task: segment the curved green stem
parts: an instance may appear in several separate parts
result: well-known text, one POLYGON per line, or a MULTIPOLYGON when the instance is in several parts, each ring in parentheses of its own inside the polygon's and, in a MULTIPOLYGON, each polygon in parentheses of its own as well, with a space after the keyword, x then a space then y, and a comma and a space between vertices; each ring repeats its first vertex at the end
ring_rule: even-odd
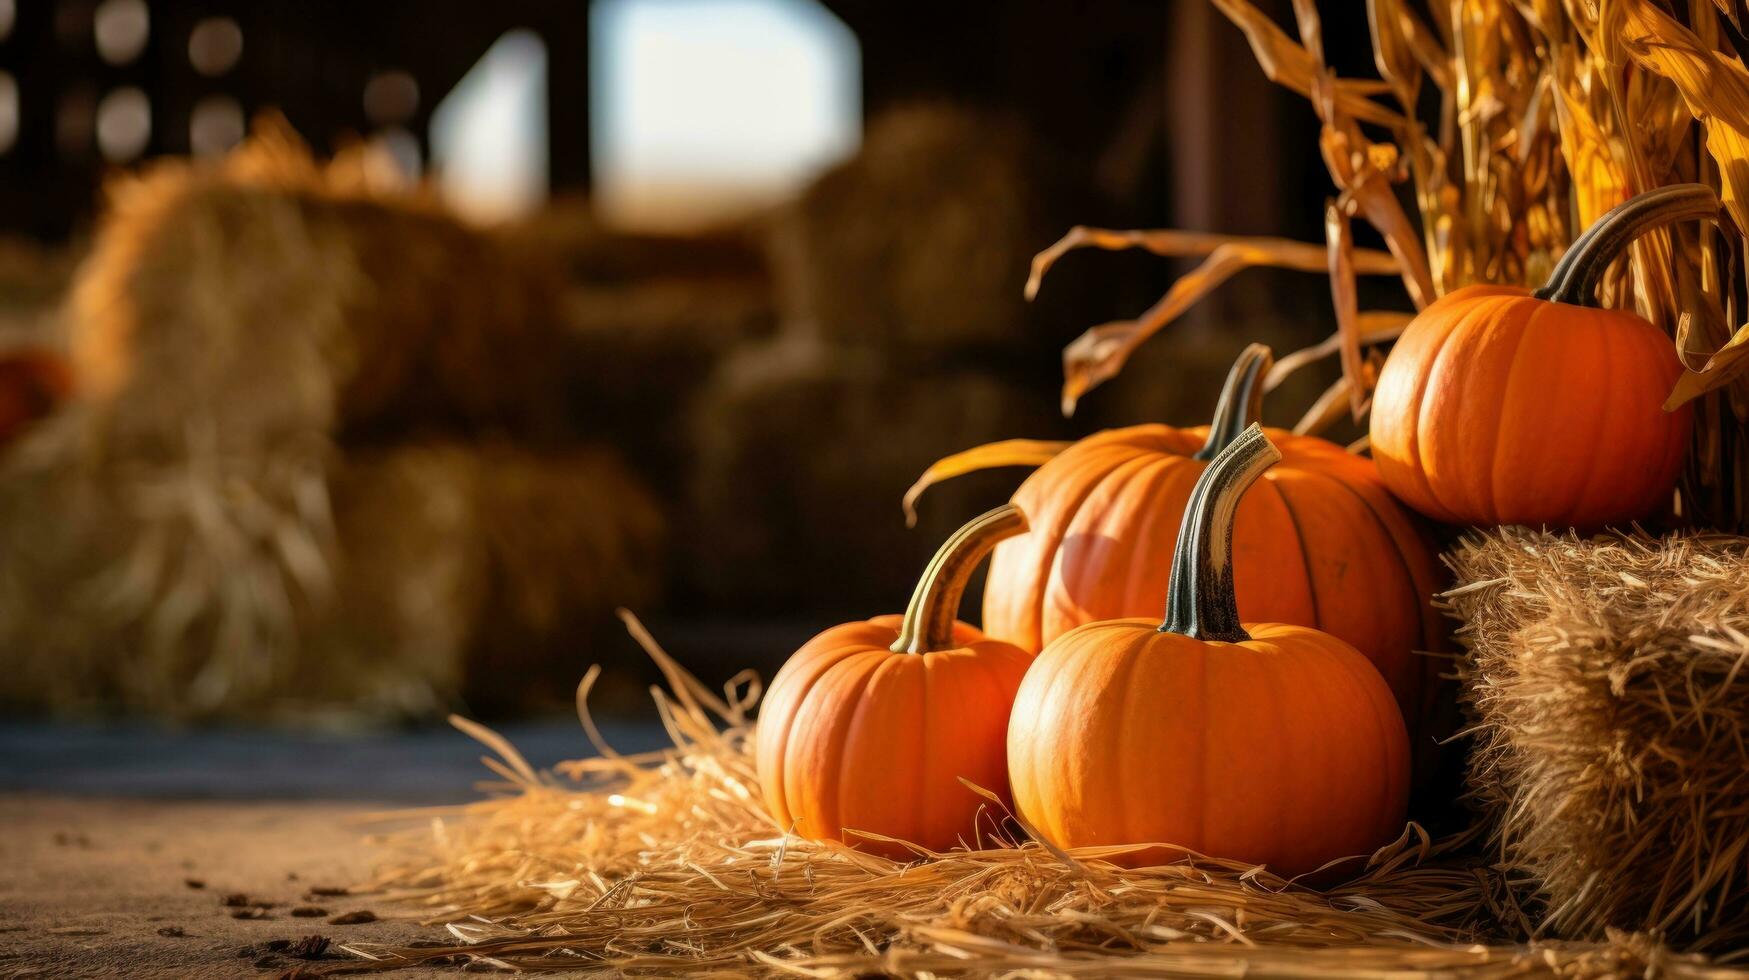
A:
POLYGON ((1238 642, 1251 639, 1240 623, 1233 580, 1232 555, 1233 523, 1241 497, 1263 472, 1282 458, 1281 453, 1254 422, 1217 456, 1201 476, 1191 493, 1173 556, 1165 619, 1159 631, 1175 633, 1206 641, 1238 642))
POLYGON ((1020 508, 1012 504, 1005 504, 973 519, 951 535, 932 558, 915 589, 903 618, 898 638, 889 649, 896 653, 924 653, 951 648, 958 608, 972 572, 999 542, 1027 531, 1027 520, 1020 508))
POLYGON ((1263 377, 1273 365, 1273 353, 1267 345, 1254 342, 1243 350, 1230 370, 1223 387, 1204 446, 1193 454, 1193 458, 1207 462, 1213 459, 1239 436, 1251 424, 1260 420, 1263 394, 1263 377))
POLYGON ((1571 244, 1551 275, 1547 284, 1535 293, 1536 298, 1581 306, 1596 306, 1597 289, 1612 262, 1634 241, 1650 230, 1684 220, 1716 217, 1721 205, 1717 194, 1706 185, 1690 183, 1665 186, 1637 195, 1603 215, 1571 244))

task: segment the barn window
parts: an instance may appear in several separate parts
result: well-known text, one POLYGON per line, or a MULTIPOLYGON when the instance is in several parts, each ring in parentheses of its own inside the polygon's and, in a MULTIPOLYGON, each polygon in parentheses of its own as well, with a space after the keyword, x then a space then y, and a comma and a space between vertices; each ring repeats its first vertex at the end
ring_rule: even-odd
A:
POLYGON ((591 144, 596 203, 604 217, 620 225, 655 227, 685 224, 770 203, 857 147, 861 130, 860 49, 851 31, 815 0, 596 0, 591 8, 591 144))

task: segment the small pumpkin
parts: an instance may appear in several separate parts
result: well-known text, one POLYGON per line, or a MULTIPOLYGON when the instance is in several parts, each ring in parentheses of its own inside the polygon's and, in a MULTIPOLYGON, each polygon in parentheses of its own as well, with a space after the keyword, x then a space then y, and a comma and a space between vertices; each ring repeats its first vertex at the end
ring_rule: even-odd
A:
POLYGON ((1669 502, 1688 440, 1691 411, 1686 405, 1667 412, 1662 407, 1683 369, 1669 337, 1632 311, 1597 309, 1597 287, 1610 263, 1641 233, 1678 220, 1716 216, 1720 203, 1711 188, 1690 184, 1665 187, 1639 195, 1604 215, 1568 249, 1545 287, 1533 293, 1520 287, 1478 284, 1455 290, 1424 309, 1398 338, 1381 372, 1371 407, 1370 444, 1381 477, 1398 497, 1425 515, 1450 523, 1595 528, 1645 517, 1669 502))
MULTIPOLYGON (((1011 498, 1029 515, 1032 532, 995 549, 982 611, 987 633, 1035 651, 1077 626, 1094 621, 1150 614, 1168 585, 1164 556, 1172 554, 1191 489, 1212 459, 1260 416, 1264 375, 1274 362, 1269 347, 1253 343, 1231 368, 1210 426, 1187 428, 1150 424, 1104 431, 1077 442, 1039 467, 1011 498)), ((1438 709, 1438 664, 1415 652, 1443 647, 1446 626, 1430 602, 1445 578, 1426 530, 1389 494, 1370 461, 1323 439, 1266 429, 1285 458, 1244 501, 1233 554, 1240 612, 1248 619, 1317 627, 1359 647, 1387 678, 1413 730, 1438 709)))
POLYGON ((25 349, 0 353, 0 448, 5 446, 19 436, 34 422, 50 414, 70 396, 73 385, 71 372, 65 358, 47 351, 25 349))
POLYGON ((1217 456, 1193 489, 1173 554, 1165 623, 1139 618, 1095 622, 1075 628, 1052 642, 1033 663, 1016 698, 1008 736, 1008 761, 1017 812, 1041 835, 1059 847, 1160 844, 1116 857, 1127 863, 1154 863, 1176 857, 1179 849, 1260 864, 1286 875, 1304 874, 1340 858, 1368 853, 1402 831, 1410 771, 1406 730, 1389 689, 1367 659, 1345 641, 1308 627, 1279 624, 1241 625, 1235 591, 1233 526, 1243 492, 1282 455, 1255 424, 1217 456))
POLYGON ((1026 530, 1026 520, 1019 508, 1006 504, 969 522, 946 541, 927 567, 904 614, 835 626, 810 640, 781 667, 762 705, 756 738, 756 767, 768 809, 777 822, 807 838, 840 840, 860 849, 902 858, 911 852, 898 844, 857 834, 866 832, 940 850, 974 839, 976 815, 984 800, 960 782, 961 778, 1008 798, 1004 741, 1011 704, 1032 655, 954 619, 970 574, 998 541, 1026 530))

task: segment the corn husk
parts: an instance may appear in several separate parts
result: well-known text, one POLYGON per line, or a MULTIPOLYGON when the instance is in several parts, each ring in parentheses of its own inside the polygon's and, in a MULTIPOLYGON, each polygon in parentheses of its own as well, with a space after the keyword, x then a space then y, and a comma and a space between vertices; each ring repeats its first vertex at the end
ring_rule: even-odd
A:
MULTIPOLYGON (((1293 3, 1293 36, 1247 0, 1212 0, 1246 36, 1266 76, 1309 99, 1321 123, 1319 147, 1335 188, 1324 222, 1338 333, 1328 351, 1342 353, 1342 378, 1307 411, 1297 429, 1314 433, 1364 413, 1379 361, 1360 352, 1385 348, 1394 334, 1365 332, 1353 301, 1352 276, 1386 271, 1401 278, 1408 303, 1417 309, 1459 286, 1481 282, 1539 286, 1574 236, 1604 212, 1634 193, 1670 183, 1700 181, 1719 189, 1729 221, 1718 226, 1657 231, 1637 242, 1600 287, 1604 304, 1636 310, 1669 333, 1687 369, 1670 393, 1667 408, 1700 399, 1689 467, 1680 490, 1680 514, 1694 523, 1741 530, 1749 519, 1740 431, 1749 413, 1749 327, 1743 310, 1745 229, 1749 229, 1749 72, 1737 50, 1743 39, 1733 3, 1620 1, 1597 4, 1540 0, 1505 2, 1367 0, 1377 79, 1338 77, 1324 61, 1321 22, 1311 0, 1293 3), (1376 269, 1377 255, 1354 248, 1350 227, 1358 217, 1384 237, 1391 268, 1376 269), (1397 202, 1400 188, 1415 204, 1408 212, 1397 202)), ((1162 300, 1135 320, 1093 327, 1064 350, 1064 410, 1119 371, 1134 349, 1244 264, 1299 268, 1315 244, 1198 235, 1209 261, 1174 284, 1162 300)), ((1173 240, 1174 232, 1102 232, 1096 242, 1079 228, 1040 256, 1047 264, 1069 246, 1173 240)))

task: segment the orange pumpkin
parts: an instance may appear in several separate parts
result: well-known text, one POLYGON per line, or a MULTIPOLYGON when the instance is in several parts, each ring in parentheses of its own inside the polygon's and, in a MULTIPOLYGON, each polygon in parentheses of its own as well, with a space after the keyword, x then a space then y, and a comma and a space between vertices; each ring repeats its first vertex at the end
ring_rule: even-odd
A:
POLYGON ((1370 444, 1379 472, 1394 494, 1422 513, 1450 523, 1595 528, 1642 518, 1669 503, 1688 440, 1691 410, 1685 405, 1668 413, 1662 407, 1683 369, 1669 337, 1632 311, 1595 309, 1597 286, 1610 263, 1633 239, 1653 227, 1681 219, 1716 215, 1720 204, 1710 188, 1694 184, 1666 187, 1637 196, 1603 216, 1569 248, 1547 285, 1535 293, 1513 286, 1477 285, 1456 290, 1421 311, 1396 342, 1379 377, 1371 409, 1370 444))
POLYGON ((30 424, 54 411, 71 393, 72 378, 69 366, 63 357, 46 351, 27 349, 0 354, 0 447, 4 447, 20 435, 30 424))
MULTIPOLYGON (((1031 533, 997 547, 988 576, 983 625, 988 633, 1034 651, 1085 622, 1149 614, 1168 586, 1165 556, 1172 553, 1192 487, 1208 465, 1260 412, 1262 376, 1273 363, 1268 347, 1253 344, 1243 352, 1230 373, 1211 426, 1186 429, 1154 424, 1109 430, 1079 441, 1038 468, 1012 497, 1029 517, 1031 533)), ((1442 588, 1443 574, 1424 528, 1389 495, 1370 461, 1325 440, 1267 429, 1285 459, 1243 503, 1233 557, 1240 612, 1248 620, 1292 623, 1327 631, 1358 647, 1384 674, 1413 729, 1435 707, 1438 663, 1413 651, 1440 648, 1446 628, 1429 601, 1442 588)))
POLYGON ((1026 530, 1021 510, 1006 504, 966 524, 944 544, 927 568, 903 617, 887 616, 830 628, 807 643, 779 670, 761 708, 756 741, 756 767, 770 813, 781 824, 808 838, 840 840, 865 850, 904 858, 912 853, 898 844, 859 835, 858 831, 902 840, 938 851, 975 838, 975 819, 984 800, 960 782, 961 778, 1008 798, 1004 740, 1014 694, 1032 658, 1028 652, 990 638, 954 618, 969 575, 999 540, 1026 530))
POLYGON ((1368 853, 1402 831, 1408 787, 1408 743, 1403 721, 1381 676, 1352 645, 1311 628, 1281 624, 1241 625, 1234 588, 1234 517, 1245 523, 1240 497, 1265 468, 1284 457, 1254 425, 1213 460, 1193 490, 1173 557, 1166 621, 1125 619, 1084 624, 1051 642, 1031 667, 1017 695, 1008 736, 1008 760, 1017 812, 1040 834, 1059 847, 1163 844, 1114 856, 1125 863, 1156 863, 1189 851, 1261 864, 1287 876, 1306 873, 1334 860, 1368 853))

